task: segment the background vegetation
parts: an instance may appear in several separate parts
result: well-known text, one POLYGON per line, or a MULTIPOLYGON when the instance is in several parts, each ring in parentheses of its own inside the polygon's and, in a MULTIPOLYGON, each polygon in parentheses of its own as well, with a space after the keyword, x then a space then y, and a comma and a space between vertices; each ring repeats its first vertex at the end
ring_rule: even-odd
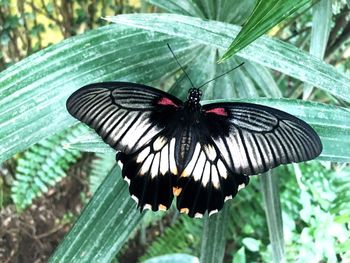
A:
POLYGON ((0 208, 0 262, 46 262, 51 255, 51 262, 109 262, 157 262, 161 261, 194 262, 200 258, 202 262, 216 262, 222 258, 226 262, 286 261, 313 262, 346 262, 350 260, 350 195, 348 190, 350 186, 350 119, 349 102, 350 43, 349 2, 338 0, 308 1, 287 19, 283 11, 289 1, 264 1, 274 3, 274 9, 254 5, 263 1, 196 0, 184 1, 151 0, 147 1, 106 0, 100 1, 81 0, 77 1, 35 0, 22 1, 0 0, 0 115, 0 208), (166 43, 170 43, 196 86, 244 61, 244 66, 205 87, 204 94, 206 100, 242 98, 280 108, 305 119, 319 132, 324 146, 324 151, 318 160, 299 165, 295 164, 277 168, 272 173, 252 178, 250 185, 217 215, 199 221, 181 215, 173 208, 166 213, 138 213, 115 163, 115 154, 88 129, 71 118, 64 109, 65 100, 76 89, 88 83, 109 80, 132 81, 156 86, 184 99, 190 85, 167 50, 166 43), (263 37, 220 64, 216 63, 237 34, 242 24, 246 26, 239 39, 249 42, 267 30, 270 37, 263 37), (112 26, 100 17, 123 15, 108 18, 112 26), (246 21, 254 9, 254 16, 246 21))

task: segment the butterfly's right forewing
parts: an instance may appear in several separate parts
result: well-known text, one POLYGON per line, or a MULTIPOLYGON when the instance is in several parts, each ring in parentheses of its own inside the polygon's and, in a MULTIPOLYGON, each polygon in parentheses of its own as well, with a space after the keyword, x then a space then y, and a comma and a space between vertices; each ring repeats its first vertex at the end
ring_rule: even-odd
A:
POLYGON ((220 103, 205 105, 204 107, 206 118, 213 118, 220 122, 227 127, 226 131, 211 135, 217 147, 221 149, 221 153, 233 173, 237 174, 252 175, 262 173, 268 170, 283 164, 302 162, 316 158, 322 152, 322 145, 319 137, 313 129, 305 122, 287 113, 265 106, 247 103, 220 103))

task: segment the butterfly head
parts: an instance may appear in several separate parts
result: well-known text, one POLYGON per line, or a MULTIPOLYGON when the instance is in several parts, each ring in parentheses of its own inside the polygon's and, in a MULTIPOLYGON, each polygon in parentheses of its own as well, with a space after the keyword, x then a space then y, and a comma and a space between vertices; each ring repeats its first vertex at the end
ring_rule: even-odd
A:
POLYGON ((196 88, 191 88, 190 90, 189 88, 187 100, 190 105, 199 105, 200 100, 202 95, 202 91, 200 89, 196 88))

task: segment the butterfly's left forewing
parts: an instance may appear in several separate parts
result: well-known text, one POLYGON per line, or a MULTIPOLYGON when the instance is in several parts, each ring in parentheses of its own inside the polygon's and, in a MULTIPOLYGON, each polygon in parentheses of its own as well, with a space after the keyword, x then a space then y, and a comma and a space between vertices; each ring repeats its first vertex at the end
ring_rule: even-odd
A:
POLYGON ((159 90, 146 86, 132 83, 114 82, 107 82, 88 85, 80 89, 71 95, 67 102, 67 108, 71 115, 95 129, 105 142, 118 151, 117 160, 122 165, 122 175, 129 184, 130 193, 137 202, 140 209, 149 208, 153 210, 164 210, 169 208, 173 197, 173 190, 172 183, 177 173, 175 161, 175 139, 170 137, 174 116, 183 103, 179 99, 159 90))
POLYGON ((164 118, 170 118, 177 108, 181 106, 182 102, 175 97, 154 88, 138 84, 119 82, 105 82, 88 85, 82 88, 73 93, 67 101, 67 108, 70 114, 94 129, 102 138, 107 143, 113 148, 118 151, 129 153, 135 152, 147 143, 154 137, 163 132, 167 128, 159 117, 164 118))

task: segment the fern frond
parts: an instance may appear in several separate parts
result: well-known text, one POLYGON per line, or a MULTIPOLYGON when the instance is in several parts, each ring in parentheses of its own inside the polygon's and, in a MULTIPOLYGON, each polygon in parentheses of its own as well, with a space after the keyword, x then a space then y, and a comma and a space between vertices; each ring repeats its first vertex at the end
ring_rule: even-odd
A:
POLYGON ((61 146, 66 143, 67 143, 87 130, 86 126, 78 125, 73 127, 40 142, 34 145, 24 152, 23 156, 18 159, 16 170, 15 179, 11 187, 11 196, 18 210, 22 210, 32 204, 33 200, 45 193, 65 176, 68 169, 82 154, 76 150, 66 150, 61 146))

